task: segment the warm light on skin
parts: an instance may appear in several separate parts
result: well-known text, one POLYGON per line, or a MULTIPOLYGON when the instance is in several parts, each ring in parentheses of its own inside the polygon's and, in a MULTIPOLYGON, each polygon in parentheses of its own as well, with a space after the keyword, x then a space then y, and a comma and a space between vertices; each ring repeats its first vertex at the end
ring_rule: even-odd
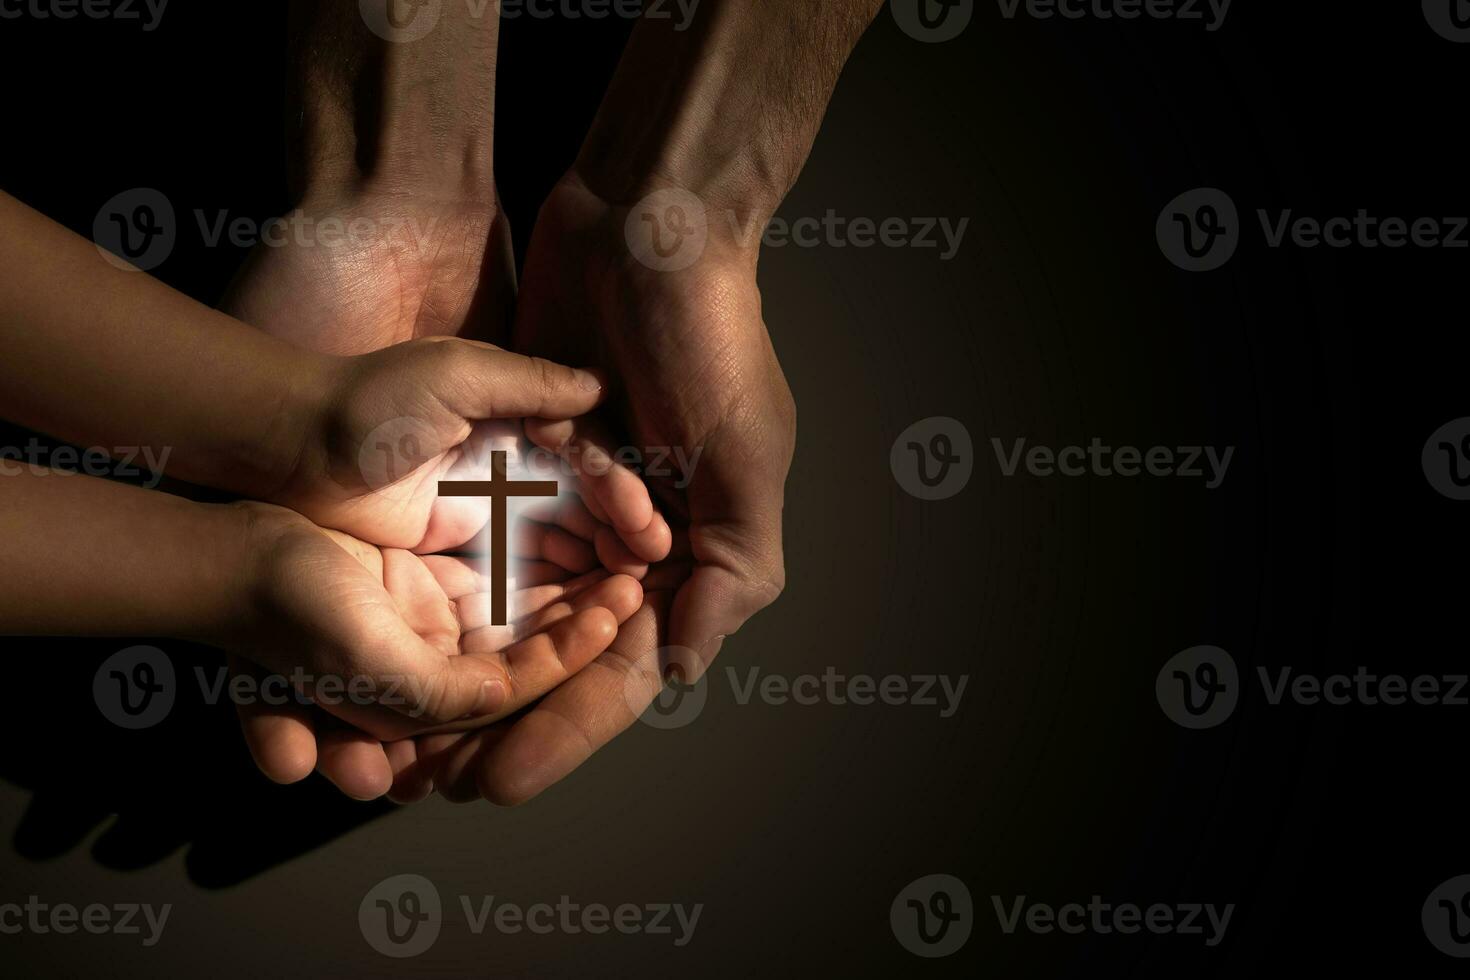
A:
POLYGON ((446 497, 488 498, 489 526, 481 530, 479 539, 483 544, 488 533, 489 545, 480 556, 480 574, 489 580, 492 600, 492 625, 503 626, 509 624, 509 595, 517 588, 511 562, 516 538, 529 507, 537 500, 555 499, 559 488, 553 466, 542 465, 520 450, 520 441, 507 427, 497 431, 486 430, 473 444, 486 450, 478 453, 468 452, 451 468, 455 479, 439 482, 439 495, 446 497))

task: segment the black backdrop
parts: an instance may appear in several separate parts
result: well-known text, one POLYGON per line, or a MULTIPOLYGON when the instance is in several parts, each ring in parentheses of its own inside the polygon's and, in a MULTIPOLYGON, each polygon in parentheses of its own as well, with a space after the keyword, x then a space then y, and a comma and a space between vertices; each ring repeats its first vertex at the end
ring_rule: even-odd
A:
MULTIPOLYGON (((0 958, 22 975, 399 974, 566 976, 818 970, 855 975, 1257 975, 1271 970, 1399 967, 1427 977, 1458 967, 1427 940, 1419 910, 1438 884, 1470 870, 1459 813, 1464 706, 1269 705, 1254 670, 1449 676, 1466 670, 1460 561, 1468 506, 1434 492, 1419 459, 1430 433, 1464 414, 1463 249, 1268 248, 1254 211, 1417 218, 1466 215, 1459 98, 1470 49, 1437 36, 1417 5, 1237 3, 1218 32, 1185 22, 1008 19, 984 2, 960 39, 918 44, 885 11, 852 60, 806 174, 782 215, 967 216, 971 231, 953 262, 919 250, 775 249, 762 263, 767 318, 803 415, 789 502, 790 588, 779 604, 727 645, 718 671, 968 674, 963 707, 949 720, 915 707, 739 705, 724 682, 697 725, 675 733, 636 728, 562 785, 522 810, 350 805, 319 782, 276 789, 251 772, 227 710, 187 704, 151 731, 121 734, 99 715, 89 693, 96 664, 132 638, 80 643, 6 639, 11 686, 5 729, 0 899, 173 901, 175 924, 153 949, 114 936, 0 935, 0 958), (450 894, 706 903, 699 934, 683 949, 647 936, 471 936, 450 894), (1116 445, 1235 445, 1230 478, 1214 492, 1188 481, 1003 477, 990 456, 991 437, 1063 446, 1099 436, 1116 445), (1177 936, 1004 934, 991 897, 1063 904, 1097 895, 1116 902, 1236 904, 1222 944, 1177 936), (381 959, 357 931, 357 903, 379 879, 404 871, 434 879, 456 924, 418 960, 381 959), (1191 275, 1163 259, 1154 220, 1174 195, 1199 186, 1225 189, 1241 211, 1242 245, 1223 270, 1191 275), (1234 716, 1207 731, 1185 731, 1160 712, 1153 681, 1169 656, 1203 643, 1230 650, 1245 682, 1234 716), (906 425, 937 414, 961 419, 975 441, 975 476, 947 501, 917 501, 889 475, 888 449, 906 425), (958 876, 973 895, 973 936, 947 959, 913 958, 889 930, 888 904, 908 882, 932 872, 958 876)), ((282 210, 282 3, 173 2, 155 32, 117 21, 0 19, 0 78, 7 106, 0 187, 85 235, 108 197, 138 185, 161 188, 184 215, 196 207, 262 219, 282 210)), ((509 21, 502 33, 497 174, 521 246, 542 195, 575 153, 628 25, 560 19, 509 21)), ((186 233, 157 276, 207 303, 216 298, 243 255, 186 233)), ((182 670, 214 655, 163 643, 182 670)))

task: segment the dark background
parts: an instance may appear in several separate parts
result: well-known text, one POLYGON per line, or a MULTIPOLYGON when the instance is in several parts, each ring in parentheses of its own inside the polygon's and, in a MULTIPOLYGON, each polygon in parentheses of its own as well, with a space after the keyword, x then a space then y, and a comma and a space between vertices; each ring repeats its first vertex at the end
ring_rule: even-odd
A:
MULTIPOLYGON (((129 642, 4 641, 11 672, 0 774, 0 901, 175 903, 162 943, 148 950, 128 936, 0 936, 7 975, 539 976, 752 974, 1254 976, 1270 970, 1396 967, 1429 977, 1458 967, 1426 942, 1419 909, 1433 887, 1470 869, 1461 811, 1465 707, 1270 707, 1252 683, 1232 719, 1209 732, 1183 731, 1158 710, 1153 679, 1173 653, 1206 642, 1230 650, 1243 671, 1463 673, 1465 509, 1430 489, 1419 462, 1428 435, 1465 409, 1464 251, 1265 248, 1253 210, 1413 217, 1466 215, 1460 95, 1470 51, 1431 32, 1417 4, 1239 3, 1216 34, 1196 23, 1005 20, 986 2, 959 40, 926 46, 903 35, 886 9, 853 57, 807 170, 782 215, 970 218, 963 249, 951 263, 924 249, 768 249, 761 270, 767 320, 801 410, 800 444, 788 494, 788 593, 725 647, 703 716, 679 732, 637 726, 558 787, 514 812, 434 801, 407 809, 349 804, 320 782, 277 789, 251 771, 228 709, 184 705, 155 730, 125 734, 98 715, 89 687, 99 660, 129 642), (1196 481, 1002 478, 989 452, 990 437, 1062 446, 1096 436, 1116 445, 1236 445, 1225 487, 1208 493, 1196 481), (989 896, 1038 900, 1236 903, 1224 944, 1208 950, 1198 937, 1004 935, 989 896), (704 903, 694 942, 679 950, 665 937, 470 934, 457 894, 517 902, 704 903), (933 708, 736 704, 723 669, 818 675, 830 665, 848 674, 969 674, 962 710, 945 720, 933 708), (1191 276, 1167 263, 1154 240, 1154 219, 1174 195, 1201 185, 1227 189, 1250 229, 1224 270, 1191 276), (414 961, 382 959, 357 931, 357 903, 378 880, 404 872, 433 879, 448 906, 439 943, 414 961), (888 449, 905 426, 934 414, 961 419, 976 443, 976 473, 962 495, 929 504, 907 495, 889 474, 888 449), (975 932, 959 954, 931 962, 910 956, 889 931, 889 902, 913 878, 956 874, 975 897, 975 932)), ((0 20, 0 85, 7 96, 0 187, 85 235, 103 201, 132 186, 160 188, 186 216, 196 207, 263 219, 286 208, 282 130, 284 4, 172 2, 155 33, 121 21, 0 20)), ((497 175, 521 245, 546 190, 575 154, 628 25, 521 19, 502 28, 497 175)), ((212 303, 244 255, 203 244, 188 218, 161 279, 212 303)), ((181 670, 212 655, 163 642, 181 670)))

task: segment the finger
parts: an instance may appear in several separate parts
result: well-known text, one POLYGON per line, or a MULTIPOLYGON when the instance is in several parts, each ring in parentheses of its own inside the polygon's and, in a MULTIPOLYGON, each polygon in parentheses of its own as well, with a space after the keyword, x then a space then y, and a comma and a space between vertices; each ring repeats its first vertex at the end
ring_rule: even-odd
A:
POLYGON ((528 419, 525 425, 526 435, 537 445, 557 455, 570 465, 583 491, 583 499, 596 503, 608 522, 617 529, 631 549, 648 561, 664 558, 667 542, 660 533, 648 534, 655 515, 651 497, 641 477, 626 466, 614 459, 611 441, 595 420, 586 417, 559 421, 528 419))
MULTIPOLYGON (((486 592, 462 597, 456 601, 456 610, 464 634, 485 629, 498 630, 514 630, 527 618, 554 603, 566 600, 608 578, 609 572, 599 569, 563 582, 551 583, 517 591, 510 596, 509 601, 511 624, 502 627, 494 625, 492 619, 492 596, 486 592)), ((513 637, 526 634, 508 633, 513 637)))
POLYGON ((528 417, 564 419, 582 415, 594 409, 603 397, 604 386, 596 373, 583 369, 575 369, 535 357, 528 357, 470 341, 452 340, 438 345, 443 362, 436 369, 433 392, 445 406, 460 416, 471 420, 528 417))
MULTIPOLYGON (((289 698, 282 704, 269 704, 258 698, 236 706, 244 740, 256 765, 266 777, 279 784, 291 784, 306 778, 317 766, 317 740, 312 718, 312 709, 289 698)), ((232 677, 238 673, 253 676, 258 684, 267 675, 264 670, 232 656, 229 660, 232 677)))
POLYGON ((497 745, 507 732, 507 722, 501 722, 483 730, 455 736, 428 736, 434 739, 442 740, 448 738, 452 740, 449 744, 440 744, 434 776, 436 790, 451 803, 467 803, 482 799, 478 781, 478 769, 482 755, 497 745))
POLYGON ((443 721, 382 717, 382 713, 346 704, 333 712, 376 737, 391 740, 412 736, 477 729, 518 711, 575 674, 602 653, 616 635, 618 624, 612 612, 602 606, 586 608, 554 624, 551 628, 499 650, 469 650, 472 642, 466 641, 467 652, 451 661, 476 662, 476 669, 499 674, 498 688, 504 691, 494 711, 478 712, 455 720, 443 721))
POLYGON ((689 682, 697 681, 719 653, 727 636, 733 634, 752 616, 775 600, 781 590, 781 585, 764 577, 750 578, 716 566, 697 564, 686 582, 676 591, 670 618, 670 645, 695 651, 694 673, 689 682))
POLYGON ((544 584, 566 581, 572 574, 560 566, 545 561, 513 561, 511 565, 512 583, 517 586, 529 588, 544 584))
POLYGON ((383 747, 392 772, 392 783, 387 795, 393 802, 404 805, 422 801, 434 792, 433 768, 419 759, 417 743, 412 738, 398 741, 385 743, 383 747))
POLYGON ((771 507, 755 507, 754 513, 764 515, 764 520, 731 520, 716 524, 695 524, 688 534, 695 565, 688 581, 678 589, 670 614, 669 645, 695 651, 696 681, 719 652, 726 637, 736 632, 750 617, 773 602, 784 588, 785 580, 779 505, 771 507))
MULTIPOLYGON (((545 603, 533 613, 516 623, 514 639, 519 640, 545 631, 568 617, 588 609, 600 608, 610 612, 619 625, 632 616, 642 602, 643 592, 637 581, 627 576, 609 576, 602 572, 603 578, 586 588, 564 593, 545 603)), ((503 627, 488 627, 467 632, 463 640, 465 653, 484 654, 496 652, 508 645, 497 632, 503 627)))
POLYGON ((428 555, 420 558, 448 599, 455 601, 465 596, 487 591, 491 586, 490 577, 482 572, 480 566, 485 563, 481 559, 458 556, 428 555))
POLYGON ((513 556, 523 559, 541 559, 576 573, 584 573, 596 567, 598 558, 591 542, 575 536, 562 528, 529 520, 523 520, 517 523, 512 552, 513 556))
MULTIPOLYGON (((598 528, 607 522, 596 518, 589 510, 581 497, 575 493, 564 493, 554 498, 528 498, 522 512, 523 516, 538 522, 557 526, 579 538, 590 541, 598 528)), ((535 479, 554 478, 555 469, 550 469, 544 475, 540 470, 536 471, 535 479)))
POLYGON ((393 782, 393 771, 381 742, 359 731, 347 728, 332 728, 321 735, 318 752, 318 771, 346 795, 356 800, 365 801, 378 799, 387 793, 393 782))
POLYGON ((403 736, 399 726, 364 724, 361 718, 392 712, 402 716, 408 731, 470 717, 494 716, 500 711, 507 693, 503 669, 482 659, 448 655, 417 634, 392 607, 377 603, 358 605, 350 632, 336 638, 338 658, 352 668, 338 672, 343 676, 371 679, 370 690, 354 689, 352 697, 318 701, 322 706, 342 719, 384 740, 403 736))
POLYGON ((664 615, 663 596, 651 596, 621 628, 611 648, 580 673, 550 693, 492 741, 487 740, 477 762, 477 781, 482 797, 498 805, 516 805, 534 797, 581 765, 599 748, 633 723, 661 687, 657 639, 664 615))
POLYGON ((640 578, 648 572, 649 564, 631 552, 624 540, 611 527, 602 527, 595 536, 594 545, 598 559, 606 569, 612 572, 640 578))
MULTIPOLYGON (((464 556, 430 555, 421 557, 450 600, 457 600, 476 593, 488 593, 493 585, 484 556, 464 556)), ((511 563, 508 587, 513 589, 517 587, 532 588, 546 584, 565 582, 573 576, 561 566, 538 560, 518 560, 511 563)))

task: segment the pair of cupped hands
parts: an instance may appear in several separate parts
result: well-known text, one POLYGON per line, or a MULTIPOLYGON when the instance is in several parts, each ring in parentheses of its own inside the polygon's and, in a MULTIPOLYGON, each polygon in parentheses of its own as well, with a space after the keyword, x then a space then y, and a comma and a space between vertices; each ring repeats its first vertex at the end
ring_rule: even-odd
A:
POLYGON ((301 460, 272 506, 258 505, 266 621, 279 625, 233 642, 232 671, 257 677, 307 666, 309 676, 369 679, 374 696, 238 706, 245 738, 261 771, 277 782, 295 782, 317 770, 352 798, 412 802, 436 791, 454 801, 524 802, 565 776, 636 719, 670 676, 694 683, 731 633, 784 588, 780 503, 794 445, 795 409, 762 319, 753 252, 714 240, 688 269, 662 271, 641 265, 627 248, 628 207, 598 198, 571 172, 542 207, 518 285, 505 217, 491 196, 369 184, 300 203, 303 214, 374 231, 330 246, 293 241, 253 252, 222 303, 226 313, 294 345, 339 357, 350 378, 337 389, 321 461, 301 460), (489 564, 484 558, 489 500, 439 496, 440 480, 485 480, 495 450, 508 452, 514 478, 559 478, 561 495, 513 505, 508 625, 492 625, 489 564), (692 465, 646 476, 613 459, 618 446, 692 465), (549 474, 515 467, 537 455, 563 462, 549 474))

